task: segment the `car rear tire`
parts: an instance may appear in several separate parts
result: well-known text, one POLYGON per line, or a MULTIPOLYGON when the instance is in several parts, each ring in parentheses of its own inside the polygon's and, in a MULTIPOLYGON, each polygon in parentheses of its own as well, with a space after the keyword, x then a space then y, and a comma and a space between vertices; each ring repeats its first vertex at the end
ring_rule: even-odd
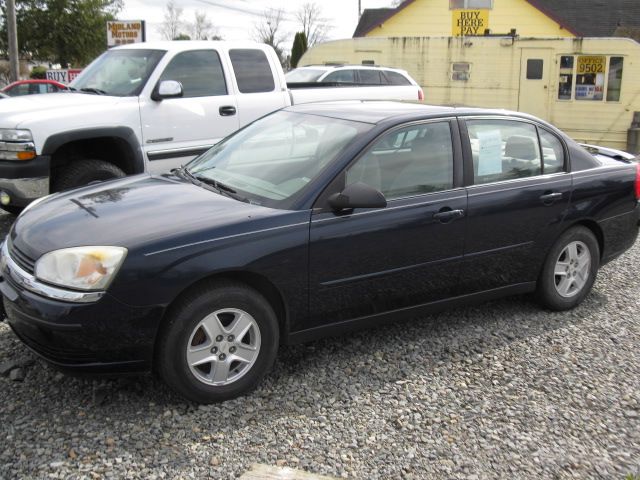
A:
POLYGON ((126 173, 115 165, 102 160, 92 159, 78 159, 63 167, 55 174, 52 184, 52 191, 57 192, 90 184, 91 182, 101 181, 124 177, 126 173))
POLYGON ((537 285, 537 298, 547 308, 558 311, 571 309, 581 303, 591 290, 596 278, 600 260, 600 251, 598 242, 592 231, 585 227, 577 226, 568 230, 561 235, 549 252, 537 285))
POLYGON ((171 307, 159 338, 156 357, 158 373, 167 384, 183 397, 198 403, 214 403, 234 398, 247 393, 256 387, 270 369, 275 359, 279 343, 279 330, 276 315, 267 300, 256 291, 240 283, 228 281, 218 281, 202 284, 186 294, 171 307))

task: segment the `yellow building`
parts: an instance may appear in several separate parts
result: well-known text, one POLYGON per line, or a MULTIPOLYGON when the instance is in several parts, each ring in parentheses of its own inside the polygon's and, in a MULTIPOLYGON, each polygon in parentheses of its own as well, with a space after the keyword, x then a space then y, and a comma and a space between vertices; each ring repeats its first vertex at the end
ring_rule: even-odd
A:
POLYGON ((504 35, 513 31, 522 37, 602 37, 613 36, 618 27, 640 27, 640 1, 635 0, 431 0, 406 0, 396 8, 367 9, 363 12, 353 37, 439 36, 481 35, 490 34, 504 35))
POLYGON ((372 64, 403 68, 424 88, 425 104, 457 104, 471 106, 502 108, 530 113, 553 123, 577 140, 622 149, 638 149, 627 145, 627 132, 631 125, 634 113, 640 111, 640 44, 628 38, 533 38, 479 36, 481 37, 368 37, 334 41, 314 46, 301 58, 299 65, 336 63, 353 64, 372 64))

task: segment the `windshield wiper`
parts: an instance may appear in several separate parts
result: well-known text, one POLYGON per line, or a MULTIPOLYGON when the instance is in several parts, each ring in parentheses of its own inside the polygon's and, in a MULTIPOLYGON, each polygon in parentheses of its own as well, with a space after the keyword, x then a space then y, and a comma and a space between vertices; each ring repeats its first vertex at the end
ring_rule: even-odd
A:
POLYGON ((233 188, 218 181, 204 176, 198 175, 194 175, 189 172, 192 175, 197 179, 203 182, 213 186, 216 188, 233 194, 238 193, 233 188))
POLYGON ((184 166, 171 170, 171 172, 188 179, 198 186, 203 186, 203 184, 213 187, 220 193, 240 201, 248 203, 248 199, 240 195, 231 187, 213 179, 204 176, 196 175, 189 171, 189 169, 184 166))
POLYGON ((83 87, 85 88, 81 88, 80 91, 84 92, 97 94, 102 95, 106 95, 107 93, 106 91, 99 89, 91 87, 83 87))

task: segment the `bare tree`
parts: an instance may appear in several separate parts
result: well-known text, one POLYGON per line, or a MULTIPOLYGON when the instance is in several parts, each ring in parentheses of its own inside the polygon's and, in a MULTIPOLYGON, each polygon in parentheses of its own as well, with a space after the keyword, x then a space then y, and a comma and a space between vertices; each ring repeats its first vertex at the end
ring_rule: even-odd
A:
POLYGON ((295 15, 302 28, 302 30, 305 34, 309 48, 315 44, 326 40, 330 27, 326 18, 323 18, 321 6, 314 2, 307 2, 302 5, 295 15))
POLYGON ((182 18, 183 9, 176 6, 174 0, 169 0, 166 5, 166 9, 164 15, 164 20, 159 29, 163 38, 167 40, 173 40, 179 37, 182 32, 180 31, 183 25, 182 18))
POLYGON ((282 64, 286 61, 282 44, 284 41, 284 35, 281 30, 282 21, 283 21, 284 12, 283 8, 277 9, 270 8, 264 12, 262 20, 254 25, 254 36, 255 40, 271 46, 276 52, 282 64))
POLYGON ((217 34, 217 29, 214 27, 212 22, 208 19, 207 14, 203 11, 196 11, 194 21, 191 25, 191 31, 193 40, 200 40, 215 39, 220 37, 217 34))

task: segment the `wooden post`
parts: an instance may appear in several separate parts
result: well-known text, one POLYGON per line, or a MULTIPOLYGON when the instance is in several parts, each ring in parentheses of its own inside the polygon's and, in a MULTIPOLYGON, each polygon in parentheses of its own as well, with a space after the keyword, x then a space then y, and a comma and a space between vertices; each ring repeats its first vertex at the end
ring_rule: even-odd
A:
POLYGON ((10 71, 10 78, 11 82, 17 81, 19 78, 19 67, 18 44, 15 4, 15 0, 7 0, 7 16, 8 38, 9 51, 10 71))

